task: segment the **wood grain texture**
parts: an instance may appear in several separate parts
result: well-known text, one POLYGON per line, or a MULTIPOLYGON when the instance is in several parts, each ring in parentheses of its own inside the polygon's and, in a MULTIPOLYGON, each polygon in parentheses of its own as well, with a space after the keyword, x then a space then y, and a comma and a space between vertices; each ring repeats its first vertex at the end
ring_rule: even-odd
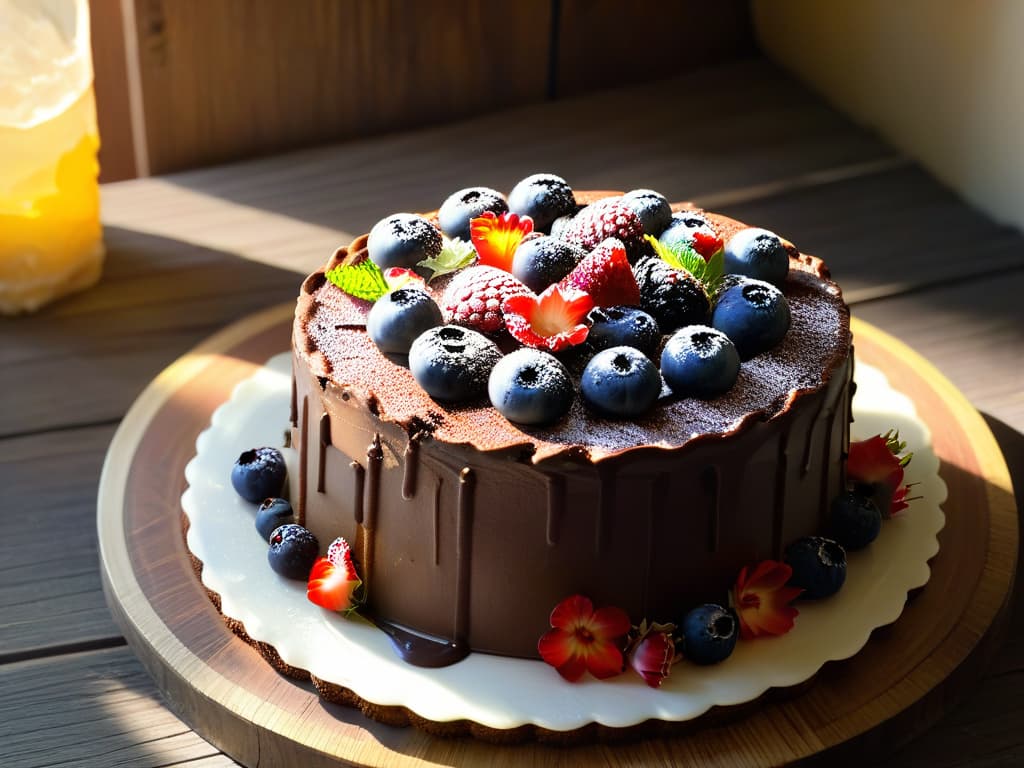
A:
POLYGON ((302 145, 446 121, 513 104, 542 100, 546 91, 550 6, 545 0, 501 4, 466 0, 446 0, 442 3, 410 3, 401 1, 307 0, 285 4, 226 0, 214 3, 197 0, 135 0, 150 170, 159 173, 302 145))
POLYGON ((57 660, 47 660, 0 666, 0 763, 6 768, 40 768, 63 765, 79 768, 226 768, 237 765, 197 735, 166 708, 155 685, 128 648, 64 656, 57 660))
MULTIPOLYGON (((659 0, 637 0, 625 5, 615 0, 560 0, 556 93, 560 95, 667 77, 680 71, 704 67, 729 59, 753 55, 755 47, 748 3, 741 0, 721 0, 713 3, 690 0, 666 3, 659 0)), ((696 115, 703 115, 702 93, 665 88, 662 98, 688 103, 696 115)), ((643 116, 646 106, 624 102, 619 108, 643 116)))
POLYGON ((101 183, 134 178, 138 172, 135 160, 135 150, 131 124, 131 112, 124 33, 121 11, 121 0, 89 0, 95 92, 98 127, 101 139, 99 158, 101 183))
MULTIPOLYGON (((429 764, 555 764, 566 751, 532 743, 512 750, 484 746, 475 741, 434 739, 413 729, 395 730, 333 705, 311 706, 309 687, 284 683, 251 648, 228 635, 216 614, 201 606, 204 592, 192 576, 167 498, 178 484, 171 469, 184 465, 192 451, 181 449, 182 436, 200 428, 233 384, 287 336, 289 324, 286 310, 274 326, 270 312, 232 327, 206 343, 201 355, 184 359, 160 378, 136 407, 112 448, 111 466, 121 468, 105 478, 100 505, 104 582, 113 608, 141 659, 164 684, 186 718, 244 764, 253 762, 251 722, 259 729, 261 746, 271 745, 282 758, 313 765, 326 764, 322 751, 362 764, 411 765, 412 756, 429 764), (159 472, 152 471, 154 450, 162 457, 159 472)), ((851 742, 861 757, 903 742, 932 723, 975 680, 994 651, 1015 569, 1018 531, 1007 471, 981 418, 935 370, 904 346, 861 323, 853 328, 861 357, 899 377, 931 429, 949 491, 946 526, 929 585, 911 602, 898 622, 875 633, 865 648, 851 660, 826 665, 813 683, 784 701, 769 697, 741 720, 668 739, 651 739, 638 744, 585 746, 571 751, 573 761, 627 766, 635 760, 652 764, 763 765, 819 754, 851 742)))
POLYGON ((62 432, 58 435, 36 435, 3 441, 0 446, 0 486, 8 499, 19 499, 16 509, 9 510, 5 522, 16 516, 19 524, 4 527, 3 556, 0 560, 0 661, 31 653, 42 654, 120 637, 103 600, 97 569, 97 538, 94 524, 96 483, 105 451, 114 432, 112 425, 62 432))

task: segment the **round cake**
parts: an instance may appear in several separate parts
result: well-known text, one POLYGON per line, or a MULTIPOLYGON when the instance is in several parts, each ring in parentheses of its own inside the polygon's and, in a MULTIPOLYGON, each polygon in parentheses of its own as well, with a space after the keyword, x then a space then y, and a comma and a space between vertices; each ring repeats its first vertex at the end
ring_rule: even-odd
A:
MULTIPOLYGON (((677 622, 694 604, 722 602, 743 566, 766 559, 779 559, 789 542, 825 530, 830 501, 846 487, 853 363, 848 309, 822 261, 782 240, 789 267, 776 279, 789 310, 789 325, 780 341, 763 350, 747 351, 730 387, 719 395, 683 396, 662 380, 653 404, 637 416, 608 414, 580 390, 594 352, 586 342, 555 353, 572 380, 572 402, 563 416, 534 426, 509 420, 484 394, 455 402, 429 395, 403 355, 383 351, 366 331, 371 302, 346 293, 327 277, 334 270, 366 263, 372 254, 372 232, 339 249, 325 266, 303 281, 293 331, 292 446, 298 449, 299 469, 291 479, 291 497, 298 520, 324 544, 342 536, 350 543, 365 593, 360 612, 390 635, 398 652, 412 664, 435 666, 454 663, 471 651, 535 658, 553 608, 569 595, 587 595, 595 604, 621 607, 633 621, 677 622)), ((744 223, 674 203, 675 216, 695 214, 725 245, 751 228, 744 223)), ((445 311, 444 322, 459 320, 444 301, 460 270, 421 286, 445 311)), ((619 198, 615 192, 575 193, 572 214, 579 222, 580 212, 619 198)), ((637 274, 659 256, 640 238, 629 258, 637 274)), ((490 335, 506 358, 522 344, 500 327, 490 335)), ((676 328, 661 327, 655 361, 676 328)), ((424 217, 442 231, 445 207, 424 217)))

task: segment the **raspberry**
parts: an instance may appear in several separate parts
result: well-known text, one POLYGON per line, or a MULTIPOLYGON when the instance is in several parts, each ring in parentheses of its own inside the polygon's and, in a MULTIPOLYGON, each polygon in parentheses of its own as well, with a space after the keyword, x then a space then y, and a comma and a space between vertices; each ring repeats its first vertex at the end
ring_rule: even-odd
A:
POLYGON ((533 294, 526 286, 509 273, 490 266, 474 266, 465 269, 456 275, 445 291, 442 300, 442 308, 450 323, 471 327, 484 333, 495 333, 505 327, 502 306, 506 299, 515 296, 533 294))
POLYGON ((562 236, 566 241, 580 246, 589 251, 608 238, 616 238, 624 244, 630 263, 635 263, 642 253, 643 239, 643 229, 641 221, 633 209, 619 199, 607 199, 595 203, 581 210, 564 229, 562 236))
POLYGON ((591 296, 595 305, 601 307, 622 306, 638 306, 640 302, 640 291, 628 261, 624 246, 618 239, 610 238, 597 246, 584 258, 562 282, 563 286, 571 286, 583 291, 591 296))

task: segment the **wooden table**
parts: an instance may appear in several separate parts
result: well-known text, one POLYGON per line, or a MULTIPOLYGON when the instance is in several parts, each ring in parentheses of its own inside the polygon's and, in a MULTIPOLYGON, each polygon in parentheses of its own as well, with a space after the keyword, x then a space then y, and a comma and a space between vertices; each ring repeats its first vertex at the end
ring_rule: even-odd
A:
MULTIPOLYGON (((580 188, 648 187, 775 230, 828 261, 857 315, 902 339, 936 364, 985 415, 1003 450, 1019 490, 1024 482, 1024 237, 974 211, 908 159, 837 114, 766 62, 752 59, 670 82, 532 106, 439 128, 169 176, 109 185, 103 190, 108 260, 100 286, 30 317, 0 320, 0 480, 5 502, 0 591, 0 766, 221 766, 234 764, 176 718, 125 643, 104 604, 97 567, 94 495, 105 450, 121 417, 144 386, 175 358, 231 320, 294 297, 301 277, 323 262, 332 249, 394 210, 429 210, 456 188, 480 183, 506 190, 528 173, 550 169, 580 188)), ((1006 766, 1024 764, 1024 591, 1018 589, 1005 640, 981 681, 923 737, 895 752, 885 766, 1006 766)))

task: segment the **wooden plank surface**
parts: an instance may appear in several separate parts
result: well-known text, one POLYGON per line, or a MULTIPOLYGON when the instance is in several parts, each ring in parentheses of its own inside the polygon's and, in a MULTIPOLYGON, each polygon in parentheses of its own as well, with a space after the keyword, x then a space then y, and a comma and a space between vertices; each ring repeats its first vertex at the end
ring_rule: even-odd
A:
MULTIPOLYGON (((712 108, 694 122, 681 104, 657 98, 658 88, 644 86, 512 110, 452 125, 103 188, 110 258, 101 286, 29 318, 0 319, 0 484, 6 491, 5 557, 18 566, 0 566, 0 711, 20 715, 0 733, 0 765, 8 766, 8 742, 21 744, 17 765, 106 765, 91 743, 105 732, 56 715, 83 691, 82 675, 129 675, 133 682, 92 689, 95 707, 133 691, 131 710, 145 725, 107 740, 128 766, 152 744, 167 745, 160 723, 169 715, 125 649, 67 654, 68 646, 121 642, 102 604, 95 567, 94 501, 97 472, 108 437, 132 399, 157 372, 212 331, 239 317, 293 297, 300 276, 322 262, 330 249, 393 209, 429 209, 453 189, 481 181, 505 190, 527 173, 549 169, 561 172, 577 187, 605 188, 643 184, 781 231, 829 261, 860 316, 893 333, 936 362, 975 403, 998 417, 993 423, 1020 491, 1024 484, 1020 295, 1024 294, 1023 238, 986 220, 864 131, 847 122, 765 62, 743 62, 676 80, 684 90, 701 88, 712 108), (656 119, 641 122, 615 108, 623 92, 637 97, 656 119), (17 678, 47 693, 26 709, 7 681, 17 678), (51 731, 31 754, 28 730, 49 719, 51 731), (37 655, 35 662, 3 663, 7 651, 37 655), (50 539, 70 542, 70 556, 59 555, 50 539)), ((1024 713, 1018 692, 1024 663, 1024 609, 1019 588, 1008 640, 976 692, 926 736, 892 757, 885 765, 1010 766, 1024 761, 1024 713)), ((188 742, 161 754, 154 764, 225 765, 188 742)))
POLYGON ((120 648, 0 666, 0 757, 3 768, 39 768, 62 765, 78 768, 167 768, 185 766, 192 768, 220 768, 237 765, 189 729, 161 703, 158 690, 128 648, 120 648))

